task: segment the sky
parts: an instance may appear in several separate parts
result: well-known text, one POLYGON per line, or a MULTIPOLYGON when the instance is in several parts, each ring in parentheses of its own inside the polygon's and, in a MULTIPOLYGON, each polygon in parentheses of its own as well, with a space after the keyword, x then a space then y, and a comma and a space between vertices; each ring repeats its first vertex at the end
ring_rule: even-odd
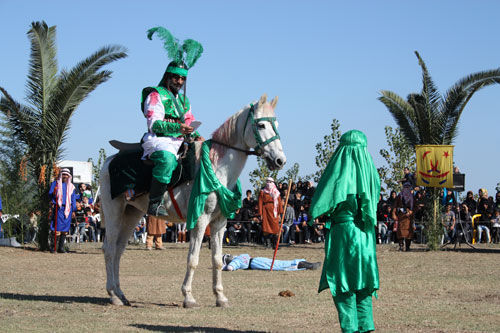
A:
MULTIPOLYGON (((419 1, 184 1, 62 1, 0 0, 0 85, 19 101, 24 99, 30 47, 26 34, 34 20, 57 26, 58 63, 60 68, 70 68, 104 45, 118 44, 128 48, 128 57, 105 67, 114 72, 111 79, 97 88, 79 107, 72 118, 68 139, 64 144, 66 160, 86 161, 90 157, 97 159, 99 149, 104 148, 109 156, 116 152, 107 142, 113 139, 136 143, 147 128, 139 106, 141 89, 158 83, 169 61, 159 39, 148 40, 145 33, 150 27, 163 26, 180 40, 191 38, 203 43, 204 53, 188 75, 188 94, 195 117, 203 123, 199 131, 206 138, 230 116, 265 93, 280 97, 276 112, 282 144, 288 160, 284 170, 299 162, 301 176, 315 172, 315 145, 330 133, 330 124, 335 117, 340 123, 342 132, 352 129, 362 130, 368 136, 368 148, 377 167, 386 164, 378 152, 387 145, 383 127, 396 125, 386 108, 378 99, 381 90, 391 90, 403 97, 421 90, 421 72, 414 51, 418 51, 424 60, 438 88, 443 93, 459 79, 471 73, 500 67, 499 21, 500 1, 427 0, 419 1)), ((466 175, 466 189, 486 188, 491 196, 500 179, 499 168, 498 127, 500 123, 500 86, 491 86, 476 93, 463 113, 455 142, 454 161, 466 175)), ((257 166, 255 157, 250 157, 241 177, 243 190, 250 188, 248 173, 257 166)))

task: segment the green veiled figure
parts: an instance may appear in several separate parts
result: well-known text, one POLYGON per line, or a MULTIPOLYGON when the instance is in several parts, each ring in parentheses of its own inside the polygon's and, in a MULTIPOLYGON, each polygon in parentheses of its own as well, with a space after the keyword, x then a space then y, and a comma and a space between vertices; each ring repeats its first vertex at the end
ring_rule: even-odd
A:
POLYGON ((326 227, 329 231, 325 241, 325 258, 318 292, 329 288, 339 315, 340 324, 343 332, 367 332, 375 329, 373 320, 372 297, 379 288, 379 277, 376 256, 376 238, 375 233, 377 204, 380 192, 380 178, 367 148, 367 140, 365 134, 357 130, 351 130, 342 135, 339 146, 334 153, 319 182, 311 203, 310 214, 312 218, 310 222, 322 215, 328 216, 326 227))

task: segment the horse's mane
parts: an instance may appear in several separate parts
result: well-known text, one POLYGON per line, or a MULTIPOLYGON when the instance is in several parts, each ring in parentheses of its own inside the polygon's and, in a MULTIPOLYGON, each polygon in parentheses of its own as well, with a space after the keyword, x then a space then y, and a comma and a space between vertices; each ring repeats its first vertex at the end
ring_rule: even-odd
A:
MULTIPOLYGON (((242 113, 250 108, 248 105, 230 117, 217 129, 212 133, 212 139, 219 141, 226 144, 230 145, 237 139, 234 137, 236 134, 236 127, 238 119, 242 113)), ((216 145, 212 145, 210 152, 210 158, 214 167, 217 166, 217 162, 222 158, 223 158, 228 148, 218 144, 214 144, 216 145)), ((272 107, 269 103, 265 103, 260 110, 262 110, 260 116, 267 116, 271 117, 274 116, 274 111, 272 107)), ((255 101, 254 104, 258 104, 255 101)))
MULTIPOLYGON (((247 106, 231 116, 218 128, 213 132, 211 138, 218 141, 229 144, 235 139, 231 136, 234 135, 236 129, 237 121, 242 112, 243 112, 249 108, 247 106)), ((217 162, 222 158, 223 158, 227 150, 227 147, 217 144, 211 146, 210 153, 210 159, 213 165, 217 167, 217 162)))

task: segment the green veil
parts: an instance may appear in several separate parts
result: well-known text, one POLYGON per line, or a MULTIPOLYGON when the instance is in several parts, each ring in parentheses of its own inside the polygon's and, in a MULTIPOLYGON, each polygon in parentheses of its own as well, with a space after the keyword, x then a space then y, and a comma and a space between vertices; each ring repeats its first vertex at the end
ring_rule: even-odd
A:
POLYGON ((348 195, 355 195, 360 203, 361 217, 366 226, 376 226, 377 222, 376 217, 377 205, 380 193, 380 178, 371 156, 367 149, 367 139, 364 133, 358 130, 350 130, 342 135, 340 143, 328 164, 318 184, 311 202, 310 213, 311 218, 310 223, 316 218, 325 214, 330 215, 334 211, 338 204, 346 200, 348 195))

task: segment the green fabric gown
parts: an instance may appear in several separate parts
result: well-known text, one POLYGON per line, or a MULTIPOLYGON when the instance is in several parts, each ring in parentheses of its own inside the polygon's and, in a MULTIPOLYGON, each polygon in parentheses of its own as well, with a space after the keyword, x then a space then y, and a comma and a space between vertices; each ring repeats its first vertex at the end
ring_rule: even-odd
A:
POLYGON ((200 162, 200 168, 195 179, 190 196, 188 207, 187 224, 187 230, 195 229, 198 219, 204 211, 206 199, 211 192, 215 192, 218 200, 217 202, 222 213, 227 218, 233 218, 236 210, 241 208, 242 202, 241 198, 242 194, 239 178, 232 191, 221 184, 214 171, 209 156, 211 145, 211 140, 203 141, 200 162))
POLYGON ((374 293, 379 287, 379 276, 375 250, 376 246, 375 228, 376 224, 376 208, 380 192, 380 179, 371 157, 366 147, 367 143, 366 137, 361 131, 351 130, 341 137, 340 144, 333 155, 319 182, 311 203, 310 214, 312 218, 309 223, 321 215, 328 215, 326 227, 329 231, 325 241, 325 258, 318 292, 328 288, 334 297, 338 294, 351 293, 360 291, 374 293))

